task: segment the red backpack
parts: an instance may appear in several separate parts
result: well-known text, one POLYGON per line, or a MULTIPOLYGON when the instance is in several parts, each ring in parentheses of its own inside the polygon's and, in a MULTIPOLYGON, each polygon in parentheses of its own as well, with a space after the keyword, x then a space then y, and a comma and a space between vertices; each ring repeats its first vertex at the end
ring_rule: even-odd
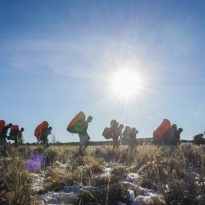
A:
POLYGON ((48 127, 49 125, 47 121, 43 121, 42 123, 37 126, 34 132, 34 136, 37 137, 39 137, 41 133, 41 132, 43 129, 48 127))
POLYGON ((4 120, 0 120, 0 134, 1 134, 3 129, 5 125, 6 124, 4 120))
POLYGON ((17 125, 12 125, 10 129, 10 133, 11 132, 14 130, 20 131, 19 130, 19 126, 17 125))

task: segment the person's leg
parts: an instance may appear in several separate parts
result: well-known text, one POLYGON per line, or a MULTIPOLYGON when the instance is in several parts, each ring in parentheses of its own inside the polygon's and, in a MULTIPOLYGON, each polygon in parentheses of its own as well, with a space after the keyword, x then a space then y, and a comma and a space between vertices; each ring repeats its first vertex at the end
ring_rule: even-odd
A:
POLYGON ((80 142, 79 143, 79 149, 78 153, 79 155, 83 155, 83 148, 85 144, 85 136, 83 135, 79 135, 80 142))
POLYGON ((47 142, 46 137, 41 136, 41 140, 43 143, 44 148, 48 147, 47 146, 47 142))
POLYGON ((39 144, 40 144, 42 140, 42 136, 40 134, 37 139, 39 144))
POLYGON ((89 140, 88 143, 87 141, 83 147, 82 151, 84 151, 89 145, 89 140))
POLYGON ((49 146, 48 141, 48 137, 46 137, 45 142, 45 147, 48 148, 49 146))
POLYGON ((88 147, 90 143, 89 142, 90 138, 87 134, 85 137, 84 145, 82 151, 83 151, 88 147))
POLYGON ((115 137, 113 137, 113 149, 118 148, 118 139, 115 137))
POLYGON ((15 147, 19 146, 18 145, 18 139, 16 135, 15 137, 15 147))
POLYGON ((83 152, 83 145, 80 144, 79 147, 79 154, 82 154, 83 152))

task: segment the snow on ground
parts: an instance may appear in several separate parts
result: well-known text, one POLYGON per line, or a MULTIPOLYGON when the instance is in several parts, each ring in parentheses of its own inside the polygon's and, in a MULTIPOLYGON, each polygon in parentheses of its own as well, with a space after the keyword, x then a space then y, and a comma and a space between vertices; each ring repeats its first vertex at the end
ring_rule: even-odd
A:
MULTIPOLYGON (((152 190, 146 189, 136 185, 135 184, 141 177, 139 173, 130 173, 125 176, 124 181, 120 182, 123 186, 128 188, 129 194, 129 200, 132 201, 131 205, 137 205, 154 204, 162 200, 162 196, 159 194, 155 193, 154 194, 152 190)), ((75 185, 71 186, 65 186, 63 190, 58 192, 48 192, 41 195, 36 195, 32 204, 36 204, 40 205, 47 204, 68 204, 72 205, 72 201, 76 198, 78 193, 80 189, 87 189, 91 187, 82 186, 78 184, 75 185)), ((46 174, 47 170, 45 170, 38 174, 30 173, 33 178, 32 190, 42 190, 45 182, 46 174)), ((63 171, 61 170, 66 170, 66 164, 61 164, 60 162, 56 162, 56 165, 55 170, 61 172, 63 171)), ((104 175, 107 176, 110 174, 111 169, 108 165, 104 167, 104 175)), ((118 205, 126 205, 125 203, 119 202, 118 201, 118 205)))
POLYGON ((32 177, 33 181, 32 186, 32 190, 37 191, 42 190, 44 186, 45 180, 45 171, 41 172, 43 173, 35 174, 37 173, 31 173, 30 176, 32 177))
POLYGON ((76 193, 71 191, 72 192, 68 192, 68 193, 63 190, 64 191, 56 192, 49 192, 45 194, 41 195, 37 195, 35 198, 35 200, 31 203, 34 204, 42 205, 45 204, 72 204, 72 202, 75 198, 76 197, 76 193))

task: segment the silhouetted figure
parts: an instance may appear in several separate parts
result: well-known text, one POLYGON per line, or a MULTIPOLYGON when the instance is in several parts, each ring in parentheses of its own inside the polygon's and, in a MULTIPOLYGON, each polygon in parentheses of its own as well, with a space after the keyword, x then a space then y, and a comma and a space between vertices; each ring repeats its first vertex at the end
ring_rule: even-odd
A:
POLYGON ((48 146, 48 142, 49 142, 48 138, 48 134, 49 136, 52 132, 51 133, 52 127, 47 127, 49 128, 45 128, 41 131, 40 140, 41 141, 42 141, 45 148, 49 147, 48 146))
POLYGON ((8 125, 4 126, 1 133, 0 134, 0 145, 6 145, 7 144, 7 140, 6 140, 8 131, 11 127, 12 125, 10 122, 8 125))
POLYGON ((176 133, 175 138, 175 142, 178 146, 180 143, 180 134, 182 133, 183 129, 181 128, 179 128, 176 133))
POLYGON ((24 128, 21 128, 19 131, 19 126, 17 125, 13 125, 10 129, 10 135, 6 138, 9 140, 14 140, 15 142, 15 146, 17 147, 19 143, 20 139, 21 137, 22 139, 22 134, 24 130, 24 128))
POLYGON ((3 131, 2 129, 1 135, 5 136, 3 137, 6 138, 7 138, 7 134, 9 129, 11 128, 12 124, 10 122, 8 125, 4 126, 3 131))
POLYGON ((128 144, 130 148, 131 152, 132 151, 136 148, 137 144, 138 144, 137 139, 136 137, 139 132, 140 131, 136 130, 136 128, 132 128, 131 131, 130 135, 128 139, 128 144))
POLYGON ((82 157, 84 155, 83 152, 88 146, 89 144, 90 137, 87 132, 88 128, 88 124, 92 121, 93 117, 92 116, 88 116, 87 120, 84 121, 82 125, 82 127, 79 133, 80 144, 79 145, 79 150, 78 155, 79 153, 82 157))

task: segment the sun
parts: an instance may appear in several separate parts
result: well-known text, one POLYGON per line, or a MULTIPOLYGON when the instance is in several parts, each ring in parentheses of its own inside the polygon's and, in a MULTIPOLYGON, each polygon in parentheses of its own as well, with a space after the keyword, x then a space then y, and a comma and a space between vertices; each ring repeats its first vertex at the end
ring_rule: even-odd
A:
POLYGON ((135 96, 135 95, 139 94, 139 91, 141 86, 141 82, 140 77, 136 72, 132 71, 124 70, 126 71, 121 71, 117 73, 114 74, 111 80, 111 88, 114 94, 118 96, 120 98, 128 99, 135 96))

